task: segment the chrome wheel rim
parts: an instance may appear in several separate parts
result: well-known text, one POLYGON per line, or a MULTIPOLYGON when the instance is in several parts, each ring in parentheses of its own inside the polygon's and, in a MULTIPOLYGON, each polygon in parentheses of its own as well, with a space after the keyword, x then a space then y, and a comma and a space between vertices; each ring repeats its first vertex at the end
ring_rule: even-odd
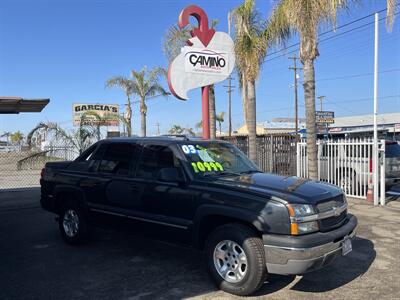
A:
POLYGON ((73 237, 77 234, 79 227, 79 218, 77 214, 73 209, 68 209, 70 210, 65 211, 63 219, 63 227, 65 232, 68 237, 73 237))
POLYGON ((215 248, 213 255, 214 265, 218 273, 222 278, 228 282, 233 283, 237 283, 241 281, 245 276, 247 272, 248 268, 248 264, 247 257, 244 251, 236 242, 229 240, 225 240, 218 243, 215 248))

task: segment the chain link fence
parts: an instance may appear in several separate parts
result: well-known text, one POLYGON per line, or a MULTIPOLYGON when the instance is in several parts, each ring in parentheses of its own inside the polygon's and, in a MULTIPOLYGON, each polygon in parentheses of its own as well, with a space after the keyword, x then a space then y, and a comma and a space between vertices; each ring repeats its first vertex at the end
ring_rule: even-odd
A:
MULTIPOLYGON (((288 176, 296 175, 296 139, 293 135, 287 134, 275 134, 271 135, 257 135, 257 159, 256 163, 260 167, 262 171, 272 173, 288 176)), ((220 137, 220 139, 225 140, 235 145, 243 152, 247 155, 248 151, 248 135, 240 135, 242 136, 220 137)))
POLYGON ((6 190, 35 187, 40 186, 40 173, 46 162, 57 161, 72 160, 78 156, 78 151, 73 147, 69 145, 49 145, 51 146, 46 146, 41 149, 24 147, 25 146, 4 146, 0 148, 0 190, 8 189, 6 190))

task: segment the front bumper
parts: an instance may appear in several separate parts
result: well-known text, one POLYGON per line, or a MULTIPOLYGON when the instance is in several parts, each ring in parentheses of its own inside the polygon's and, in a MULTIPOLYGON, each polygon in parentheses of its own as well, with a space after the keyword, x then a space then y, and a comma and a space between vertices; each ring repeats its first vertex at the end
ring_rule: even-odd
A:
POLYGON ((356 234, 357 220, 355 216, 349 214, 347 222, 342 226, 334 230, 327 232, 319 232, 301 236, 291 236, 264 234, 263 239, 267 265, 267 269, 269 273, 286 275, 293 274, 302 274, 319 269, 329 264, 337 257, 342 255, 342 245, 345 240, 354 238, 356 234))

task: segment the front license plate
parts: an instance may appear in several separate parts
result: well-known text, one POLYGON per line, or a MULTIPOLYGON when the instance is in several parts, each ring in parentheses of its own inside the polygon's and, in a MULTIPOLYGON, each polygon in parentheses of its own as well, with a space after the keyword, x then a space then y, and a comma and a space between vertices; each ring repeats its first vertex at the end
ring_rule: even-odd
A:
POLYGON ((345 240, 342 244, 342 254, 343 256, 346 255, 352 251, 352 244, 350 239, 345 240))

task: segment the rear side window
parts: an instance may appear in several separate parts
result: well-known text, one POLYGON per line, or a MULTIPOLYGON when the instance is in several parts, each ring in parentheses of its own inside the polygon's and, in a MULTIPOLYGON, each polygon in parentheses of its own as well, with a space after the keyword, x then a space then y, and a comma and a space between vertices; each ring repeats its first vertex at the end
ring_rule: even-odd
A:
POLYGON ((136 176, 137 177, 152 179, 155 179, 159 171, 163 168, 176 168, 180 166, 179 162, 169 147, 160 145, 145 145, 143 148, 142 155, 137 167, 136 176))
POLYGON ((133 155, 135 151, 135 145, 127 143, 110 143, 107 147, 102 158, 99 166, 98 171, 104 173, 110 173, 123 176, 127 176, 132 165, 132 161, 133 155))

